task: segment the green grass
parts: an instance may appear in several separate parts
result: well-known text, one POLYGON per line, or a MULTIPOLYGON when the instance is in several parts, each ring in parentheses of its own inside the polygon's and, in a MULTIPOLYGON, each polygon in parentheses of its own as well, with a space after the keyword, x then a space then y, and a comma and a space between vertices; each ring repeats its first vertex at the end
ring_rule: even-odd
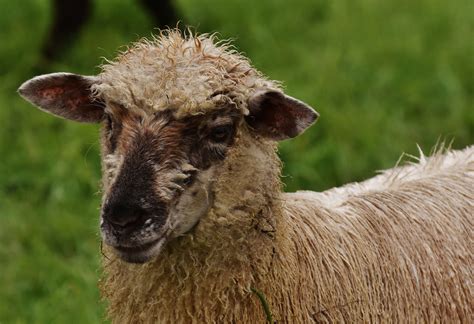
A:
MULTIPOLYGON (((322 114, 318 123, 300 138, 283 143, 281 147, 287 190, 306 189, 319 190, 372 176, 376 170, 392 167, 402 152, 416 153, 416 142, 427 151, 441 138, 454 139, 454 148, 462 148, 474 141, 474 11, 471 0, 442 1, 438 0, 345 1, 311 0, 286 1, 280 0, 200 0, 178 0, 184 23, 196 26, 201 32, 219 31, 222 37, 235 39, 237 47, 251 58, 254 64, 272 78, 284 81, 288 93, 313 105, 322 114)), ((47 30, 50 1, 44 0, 3 1, 0 16, 0 250, 0 323, 93 323, 102 321, 103 311, 96 285, 100 273, 99 258, 98 216, 100 167, 96 126, 75 124, 56 119, 33 108, 18 97, 15 91, 19 84, 35 74, 39 48, 47 30)), ((120 46, 152 33, 152 23, 134 0, 101 0, 96 2, 94 16, 77 39, 53 66, 42 68, 44 72, 67 71, 88 74, 97 73, 101 57, 111 58, 120 46)))

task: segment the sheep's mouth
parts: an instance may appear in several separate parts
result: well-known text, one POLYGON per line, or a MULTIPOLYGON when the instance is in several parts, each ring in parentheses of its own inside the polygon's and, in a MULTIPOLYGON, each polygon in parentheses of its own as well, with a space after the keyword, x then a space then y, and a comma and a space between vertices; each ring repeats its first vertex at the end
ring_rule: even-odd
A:
POLYGON ((159 238, 155 240, 144 244, 133 246, 114 246, 114 248, 120 258, 125 261, 131 263, 144 263, 148 261, 153 257, 159 254, 163 247, 166 241, 166 236, 159 238))

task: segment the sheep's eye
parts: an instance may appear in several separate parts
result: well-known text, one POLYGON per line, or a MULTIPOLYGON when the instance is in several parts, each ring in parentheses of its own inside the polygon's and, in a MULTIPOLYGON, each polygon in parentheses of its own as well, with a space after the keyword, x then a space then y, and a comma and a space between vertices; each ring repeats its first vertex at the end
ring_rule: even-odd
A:
POLYGON ((223 126, 218 126, 213 128, 210 133, 210 138, 213 142, 220 143, 226 142, 230 137, 232 133, 232 125, 221 125, 223 126))

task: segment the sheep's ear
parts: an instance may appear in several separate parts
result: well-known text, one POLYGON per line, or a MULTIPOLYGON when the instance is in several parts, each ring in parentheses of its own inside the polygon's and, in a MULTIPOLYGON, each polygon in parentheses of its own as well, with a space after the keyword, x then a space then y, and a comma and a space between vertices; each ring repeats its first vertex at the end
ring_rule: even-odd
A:
POLYGON ((277 140, 282 140, 295 137, 303 132, 307 128, 316 121, 319 115, 308 105, 277 90, 262 90, 256 92, 249 100, 248 104, 249 110, 249 114, 246 118, 247 123, 256 131, 261 135, 270 139, 277 140))
POLYGON ((21 96, 44 111, 63 118, 80 122, 84 122, 91 123, 98 122, 102 119, 104 112, 104 104, 100 100, 94 99, 91 93, 91 86, 98 82, 96 77, 88 76, 84 76, 68 73, 55 73, 38 76, 27 81, 21 85, 18 91, 21 96))

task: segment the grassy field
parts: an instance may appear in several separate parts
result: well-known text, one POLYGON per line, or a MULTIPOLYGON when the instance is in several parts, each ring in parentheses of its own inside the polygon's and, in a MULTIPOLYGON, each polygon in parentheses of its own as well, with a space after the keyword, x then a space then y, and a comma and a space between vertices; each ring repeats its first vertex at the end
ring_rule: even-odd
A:
MULTIPOLYGON (((183 22, 195 26, 202 32, 218 31, 225 38, 233 38, 238 48, 251 58, 253 63, 273 79, 284 80, 288 93, 313 105, 322 114, 319 122, 302 137, 282 144, 281 155, 285 163, 286 190, 305 189, 319 190, 372 176, 375 171, 393 166, 402 152, 416 153, 416 142, 427 151, 441 138, 454 139, 454 148, 460 148, 474 142, 474 8, 471 0, 394 0, 386 1, 364 0, 351 1, 307 0, 290 1, 276 0, 177 0, 183 22)), ((16 87, 37 72, 38 51, 45 36, 50 18, 50 0, 23 0, 19 1, 3 1, 0 16, 0 191, 0 323, 95 323, 103 321, 103 309, 96 286, 100 274, 98 220, 100 166, 96 126, 68 123, 35 110, 17 96, 16 87)), ((96 0, 94 15, 77 39, 56 63, 42 68, 46 71, 68 71, 87 74, 97 73, 101 57, 112 58, 119 46, 152 33, 152 22, 134 0, 96 0)))

